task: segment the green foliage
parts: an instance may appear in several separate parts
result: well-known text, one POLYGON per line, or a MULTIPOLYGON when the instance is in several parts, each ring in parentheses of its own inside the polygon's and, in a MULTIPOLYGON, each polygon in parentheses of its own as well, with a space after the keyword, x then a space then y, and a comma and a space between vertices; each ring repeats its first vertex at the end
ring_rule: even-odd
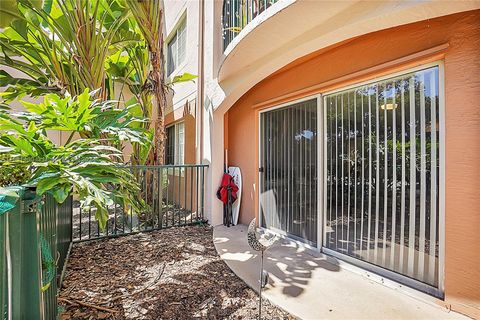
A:
POLYGON ((52 193, 56 200, 62 203, 73 190, 79 197, 84 208, 95 207, 97 219, 103 229, 108 218, 107 207, 115 203, 138 210, 143 204, 137 197, 140 190, 134 175, 127 168, 122 166, 122 152, 114 146, 121 140, 134 141, 143 145, 149 142, 142 128, 130 128, 131 124, 142 120, 129 114, 129 109, 115 109, 115 104, 109 101, 102 102, 92 99, 92 94, 87 90, 76 98, 62 98, 53 94, 46 95, 43 103, 39 105, 24 103, 28 111, 16 114, 12 114, 5 110, 0 110, 0 154, 10 159, 18 168, 22 168, 28 174, 18 179, 27 184, 37 185, 37 194, 41 195, 48 191, 52 193), (47 137, 47 131, 52 129, 79 134, 82 138, 67 143, 63 146, 57 145, 47 137))
MULTIPOLYGON (((0 28, 2 28, 6 27, 15 19, 15 15, 19 13, 17 9, 17 0, 1 0, 1 6, 2 12, 0 12, 0 28)), ((31 0, 32 5, 37 8, 40 8, 42 5, 42 0, 31 0)))
POLYGON ((2 158, 0 165, 0 186, 12 186, 25 184, 29 180, 31 176, 30 172, 28 171, 28 167, 21 162, 13 161, 4 161, 2 158))
POLYGON ((167 85, 171 85, 184 82, 194 81, 198 76, 189 73, 186 73, 175 76, 170 83, 167 85))
POLYGON ((18 187, 9 187, 5 188, 0 186, 0 215, 1 215, 15 207, 16 204, 19 198, 19 192, 20 188, 18 187))
MULTIPOLYGON (((4 71, 0 71, 0 87, 6 88, 0 95, 0 99, 7 103, 27 96, 38 97, 53 93, 61 100, 69 96, 80 96, 86 89, 95 90, 95 97, 102 101, 119 99, 118 106, 127 106, 129 114, 140 116, 146 121, 131 123, 126 119, 122 128, 110 126, 107 135, 119 135, 121 140, 129 138, 132 142, 134 153, 131 159, 134 164, 145 164, 153 148, 150 144, 140 143, 141 137, 133 138, 134 133, 125 128, 141 127, 149 139, 153 139, 153 133, 158 134, 164 130, 152 130, 152 119, 154 100, 151 87, 160 87, 167 90, 177 83, 194 80, 196 76, 187 73, 176 77, 167 84, 152 78, 152 69, 164 67, 159 58, 153 62, 152 57, 159 56, 162 38, 161 31, 162 13, 160 0, 141 1, 137 0, 46 0, 42 1, 38 0, 1 0, 0 13, 3 22, 8 22, 0 35, 0 64, 20 71, 21 76, 14 76, 4 71), (128 101, 123 100, 132 93, 133 98, 128 101)), ((49 104, 58 107, 55 113, 59 119, 44 117, 53 130, 79 131, 82 138, 87 138, 100 133, 91 133, 97 128, 84 128, 77 120, 88 121, 89 113, 78 117, 82 119, 75 119, 68 115, 58 116, 62 112, 68 112, 72 110, 62 110, 62 101, 54 101, 49 104)), ((104 116, 103 121, 124 116, 117 111, 103 109, 104 116)), ((28 119, 42 129, 47 129, 34 119, 28 119)), ((160 102, 155 101, 158 108, 165 108, 160 102)), ((164 110, 159 109, 156 113, 164 115, 164 110)))
MULTIPOLYGON (((6 65, 20 71, 30 78, 36 80, 37 86, 49 91, 63 94, 68 92, 72 95, 78 95, 87 88, 93 89, 100 88, 99 95, 104 98, 108 98, 107 81, 108 76, 105 67, 105 62, 110 54, 125 44, 140 39, 130 29, 128 19, 129 12, 115 0, 100 0, 96 1, 78 0, 59 0, 45 1, 44 6, 40 8, 29 0, 17 0, 17 5, 0 9, 1 14, 16 17, 0 36, 0 46, 2 53, 0 57, 0 64, 6 65)), ((9 100, 26 95, 37 96, 43 92, 33 89, 30 83, 24 83, 18 79, 11 79, 7 81, 18 81, 12 88, 7 89, 8 94, 2 96, 9 100)))
POLYGON ((138 104, 132 104, 123 109, 117 108, 117 101, 94 99, 95 93, 86 89, 83 93, 73 99, 70 97, 62 98, 55 94, 51 94, 45 95, 43 103, 36 104, 31 102, 21 101, 28 112, 23 112, 16 114, 16 117, 21 120, 33 123, 41 130, 47 130, 70 131, 72 137, 74 133, 78 133, 82 138, 96 138, 100 141, 106 141, 119 146, 121 142, 128 141, 148 145, 151 141, 140 124, 145 122, 140 113, 137 117, 133 114, 138 104))

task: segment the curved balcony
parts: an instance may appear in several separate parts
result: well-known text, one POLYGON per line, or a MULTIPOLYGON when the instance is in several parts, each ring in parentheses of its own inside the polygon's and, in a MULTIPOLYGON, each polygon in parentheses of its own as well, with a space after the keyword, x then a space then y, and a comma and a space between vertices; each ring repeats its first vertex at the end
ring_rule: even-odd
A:
POLYGON ((218 86, 212 86, 210 94, 215 109, 226 110, 253 86, 290 63, 310 54, 346 40, 380 30, 477 8, 477 4, 473 2, 403 1, 398 0, 394 1, 380 2, 351 0, 339 1, 265 0, 224 0, 218 7, 218 31, 223 32, 224 40, 219 33, 220 42, 218 48, 221 54, 214 72, 218 86), (229 17, 238 19, 228 20, 229 17), (221 27, 222 20, 225 25, 221 27))
POLYGON ((225 50, 232 41, 253 19, 266 10, 278 0, 224 0, 223 3, 222 19, 223 41, 223 50, 225 50))

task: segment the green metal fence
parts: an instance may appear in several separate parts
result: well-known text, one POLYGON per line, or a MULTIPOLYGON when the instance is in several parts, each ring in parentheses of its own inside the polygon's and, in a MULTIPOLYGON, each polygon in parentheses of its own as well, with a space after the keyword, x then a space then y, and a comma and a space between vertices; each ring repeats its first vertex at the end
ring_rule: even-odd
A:
POLYGON ((19 188, 19 199, 14 208, 0 216, 0 249, 1 253, 0 266, 2 274, 0 303, 1 319, 55 319, 57 315, 57 286, 68 252, 71 241, 71 223, 72 201, 71 196, 61 205, 57 204, 51 195, 47 195, 41 198, 36 195, 34 188, 19 188))
POLYGON ((144 202, 144 207, 138 212, 115 205, 108 208, 109 218, 105 229, 101 231, 95 218, 95 212, 91 210, 83 211, 78 208, 73 209, 73 203, 71 195, 63 204, 58 204, 52 196, 48 194, 43 197, 37 197, 35 188, 18 188, 19 198, 14 208, 0 215, 0 268, 1 272, 0 293, 0 320, 21 319, 56 319, 58 313, 57 294, 70 247, 75 242, 93 240, 206 222, 204 217, 205 175, 209 165, 166 165, 164 166, 132 166, 131 169, 140 185, 140 196, 144 202))

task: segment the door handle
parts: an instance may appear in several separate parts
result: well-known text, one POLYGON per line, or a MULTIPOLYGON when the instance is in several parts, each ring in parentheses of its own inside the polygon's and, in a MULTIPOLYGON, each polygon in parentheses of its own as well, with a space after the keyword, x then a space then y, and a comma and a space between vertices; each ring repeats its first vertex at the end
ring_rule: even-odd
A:
POLYGON ((265 172, 264 171, 264 167, 261 167, 257 170, 261 173, 265 172))

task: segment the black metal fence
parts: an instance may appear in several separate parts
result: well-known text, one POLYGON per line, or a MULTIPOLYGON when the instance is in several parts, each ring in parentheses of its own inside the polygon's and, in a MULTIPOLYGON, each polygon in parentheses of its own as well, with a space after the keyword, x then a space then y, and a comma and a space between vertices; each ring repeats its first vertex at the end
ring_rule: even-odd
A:
POLYGON ((163 166, 132 166, 131 169, 141 187, 140 195, 144 203, 141 209, 136 211, 130 207, 123 207, 117 204, 109 206, 108 210, 109 216, 106 227, 102 230, 95 218, 96 209, 91 209, 83 212, 78 206, 74 206, 72 217, 72 242, 77 242, 112 237, 129 234, 163 229, 175 226, 182 226, 204 222, 204 208, 205 176, 208 165, 165 165, 163 166))
POLYGON ((223 2, 222 23, 223 27, 222 34, 224 47, 224 51, 232 41, 246 26, 249 23, 256 17, 266 10, 279 0, 224 0, 223 2))

